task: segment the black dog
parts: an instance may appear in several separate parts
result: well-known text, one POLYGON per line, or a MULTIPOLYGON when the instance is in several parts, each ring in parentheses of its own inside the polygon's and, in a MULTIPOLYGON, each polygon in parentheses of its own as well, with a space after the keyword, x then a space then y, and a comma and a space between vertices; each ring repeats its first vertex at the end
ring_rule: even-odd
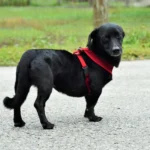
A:
MULTIPOLYGON (((49 97, 52 91, 53 86, 56 90, 71 96, 78 97, 85 96, 86 102, 86 108, 84 116, 90 120, 96 122, 101 120, 102 118, 95 115, 94 108, 102 91, 102 89, 108 82, 112 80, 112 75, 104 69, 91 60, 85 53, 81 54, 88 66, 89 73, 90 79, 90 86, 91 92, 89 95, 87 87, 85 83, 85 79, 81 65, 76 55, 74 55, 64 50, 42 49, 37 49, 35 50, 30 50, 25 52, 22 57, 17 67, 16 75, 15 90, 15 96, 12 98, 6 97, 4 100, 4 105, 10 109, 14 109, 14 125, 17 127, 21 127, 25 125, 25 123, 22 119, 21 114, 21 106, 25 100, 29 91, 29 90, 32 85, 36 86, 38 91, 37 98, 34 105, 36 109, 39 116, 40 121, 44 129, 51 129, 55 126, 49 122, 46 117, 45 112, 45 104, 49 97)), ((89 37, 87 47, 95 54, 100 58, 103 59, 113 66, 118 67, 121 59, 122 49, 122 43, 124 35, 123 29, 119 26, 111 23, 107 23, 92 31, 89 37)))

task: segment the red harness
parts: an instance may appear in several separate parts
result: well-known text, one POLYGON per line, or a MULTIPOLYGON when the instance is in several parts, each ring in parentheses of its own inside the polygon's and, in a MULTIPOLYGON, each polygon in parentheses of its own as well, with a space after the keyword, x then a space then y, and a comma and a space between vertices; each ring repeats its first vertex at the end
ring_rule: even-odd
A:
POLYGON ((90 86, 90 80, 89 76, 88 67, 86 63, 81 55, 82 51, 83 52, 98 65, 102 67, 104 69, 111 74, 112 74, 112 72, 113 66, 104 60, 100 58, 96 55, 90 50, 88 49, 90 48, 85 47, 87 48, 80 48, 73 53, 75 56, 76 54, 80 62, 84 72, 85 78, 85 83, 87 87, 89 95, 91 91, 90 86))

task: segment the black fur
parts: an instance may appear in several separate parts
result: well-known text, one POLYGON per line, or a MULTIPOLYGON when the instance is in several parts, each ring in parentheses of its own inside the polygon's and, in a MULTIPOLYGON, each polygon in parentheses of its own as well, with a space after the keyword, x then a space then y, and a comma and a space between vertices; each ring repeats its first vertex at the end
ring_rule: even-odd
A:
MULTIPOLYGON (((25 123, 22 119, 21 114, 21 110, 20 108, 26 98, 30 88, 32 85, 36 86, 38 91, 37 98, 34 105, 36 109, 40 119, 40 121, 44 129, 51 129, 55 126, 49 122, 46 117, 45 112, 45 104, 49 97, 52 91, 52 88, 54 88, 58 91, 71 96, 78 97, 85 96, 86 102, 86 108, 85 112, 84 117, 86 117, 91 121, 100 121, 102 118, 95 115, 94 108, 100 95, 101 95, 103 87, 110 81, 112 80, 112 75, 102 68, 96 64, 89 58, 84 54, 82 54, 84 59, 89 67, 90 83, 91 93, 92 94, 88 95, 88 91, 86 86, 82 68, 77 56, 72 54, 67 51, 63 50, 41 49, 29 50, 24 53, 17 67, 16 75, 15 92, 15 96, 12 98, 6 97, 4 100, 4 104, 7 108, 14 109, 14 120, 15 126, 23 127, 25 123)), ((118 67, 121 59, 122 49, 122 43, 124 35, 123 29, 119 26, 114 24, 109 23, 103 25, 91 32, 89 36, 87 46, 98 56, 103 59, 107 61, 114 66, 118 67)))

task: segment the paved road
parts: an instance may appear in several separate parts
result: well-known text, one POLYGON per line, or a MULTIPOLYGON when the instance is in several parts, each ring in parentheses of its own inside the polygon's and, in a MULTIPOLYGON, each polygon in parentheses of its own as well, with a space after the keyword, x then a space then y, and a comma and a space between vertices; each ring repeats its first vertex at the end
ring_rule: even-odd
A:
POLYGON ((26 126, 22 128, 13 128, 12 116, 13 112, 4 108, 2 104, 3 98, 7 95, 12 96, 15 77, 15 67, 0 67, 0 102, 1 100, 0 109, 0 150, 150 150, 150 60, 145 61, 141 61, 121 62, 119 69, 114 69, 114 80, 105 87, 96 107, 96 114, 103 116, 103 121, 96 123, 89 123, 83 116, 85 105, 84 98, 74 98, 63 95, 54 90, 50 99, 47 103, 46 112, 50 121, 56 125, 55 130, 43 130, 40 124, 35 110, 33 104, 36 97, 36 89, 31 87, 30 93, 22 108, 23 116, 26 126))

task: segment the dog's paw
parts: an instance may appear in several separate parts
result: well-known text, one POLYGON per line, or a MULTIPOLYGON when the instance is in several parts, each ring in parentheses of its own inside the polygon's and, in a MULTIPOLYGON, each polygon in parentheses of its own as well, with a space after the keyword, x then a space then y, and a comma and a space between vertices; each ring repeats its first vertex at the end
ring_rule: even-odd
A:
POLYGON ((90 120, 88 121, 94 122, 98 122, 102 120, 104 118, 96 116, 91 116, 87 118, 90 120))
POLYGON ((14 125, 16 127, 21 127, 25 126, 25 122, 22 120, 18 122, 15 122, 14 125))
POLYGON ((54 124, 48 123, 44 124, 42 124, 44 130, 45 129, 53 129, 54 128, 54 124))

